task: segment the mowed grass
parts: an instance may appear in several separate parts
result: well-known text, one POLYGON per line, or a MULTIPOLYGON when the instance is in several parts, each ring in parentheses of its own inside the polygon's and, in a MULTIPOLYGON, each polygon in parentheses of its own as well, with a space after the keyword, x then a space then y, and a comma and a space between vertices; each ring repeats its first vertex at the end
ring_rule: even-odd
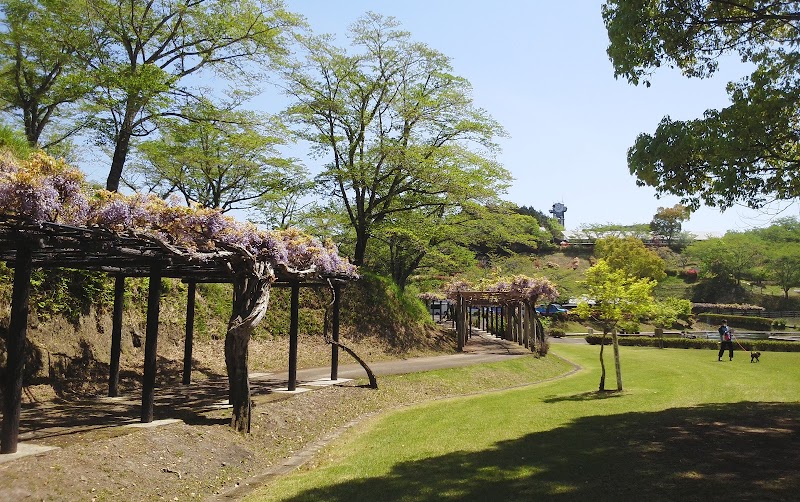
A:
MULTIPOLYGON (((599 371, 598 346, 554 344, 551 352, 583 367, 571 376, 512 390, 430 403, 388 414, 360 425, 356 431, 324 449, 313 466, 280 479, 252 495, 249 500, 336 501, 517 500, 797 500, 800 493, 800 470, 796 468, 800 449, 800 353, 764 353, 761 362, 751 364, 747 353, 738 351, 733 362, 717 362, 716 351, 621 347, 623 393, 597 393, 599 371)), ((616 387, 611 350, 606 351, 607 387, 616 387)), ((418 374, 414 378, 438 378, 447 371, 418 374)))

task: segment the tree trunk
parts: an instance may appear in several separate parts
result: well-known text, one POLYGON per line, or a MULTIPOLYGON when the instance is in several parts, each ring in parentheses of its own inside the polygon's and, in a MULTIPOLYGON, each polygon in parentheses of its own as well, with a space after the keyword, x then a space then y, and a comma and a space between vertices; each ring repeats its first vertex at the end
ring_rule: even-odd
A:
POLYGON ((229 401, 233 408, 231 426, 239 432, 249 432, 251 407, 248 371, 248 345, 253 330, 261 320, 267 309, 269 298, 269 290, 274 278, 271 267, 265 262, 249 263, 251 270, 235 277, 234 288, 233 311, 228 326, 225 343, 225 357, 229 383, 229 401))
POLYGON ((114 192, 118 191, 123 169, 130 147, 130 140, 133 134, 133 124, 136 111, 130 104, 127 108, 125 117, 116 136, 115 146, 110 169, 106 185, 106 190, 114 192))
POLYGON ((619 354, 619 349, 618 338, 616 330, 612 330, 612 338, 614 357, 616 373, 617 385, 617 391, 622 391, 623 389, 622 385, 621 370, 619 354))
POLYGON ((604 361, 604 348, 606 336, 606 332, 604 329, 603 335, 601 339, 600 357, 601 371, 601 377, 599 385, 599 391, 605 391, 605 385, 606 371, 604 361))
POLYGON ((353 259, 352 263, 357 266, 363 265, 364 261, 368 237, 368 232, 366 228, 356 227, 356 240, 353 259))

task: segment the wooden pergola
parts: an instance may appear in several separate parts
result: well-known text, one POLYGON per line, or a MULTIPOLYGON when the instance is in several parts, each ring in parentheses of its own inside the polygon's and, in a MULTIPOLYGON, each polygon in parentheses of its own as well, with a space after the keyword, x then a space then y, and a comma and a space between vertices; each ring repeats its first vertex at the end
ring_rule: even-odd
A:
MULTIPOLYGON (((16 453, 18 441, 24 359, 23 353, 27 334, 28 304, 31 274, 34 268, 70 268, 105 272, 115 277, 112 338, 108 396, 118 396, 118 388, 123 312, 123 297, 126 277, 149 277, 141 414, 141 422, 152 422, 156 368, 161 278, 179 278, 188 284, 188 293, 183 375, 183 384, 191 383, 191 363, 193 340, 195 293, 197 283, 231 283, 238 272, 231 267, 230 255, 224 251, 200 253, 186 252, 154 239, 125 230, 117 231, 99 227, 89 228, 26 220, 0 215, 0 258, 14 269, 11 314, 7 342, 7 365, 4 384, 2 429, 0 433, 0 454, 16 453)), ((331 380, 338 380, 339 316, 341 290, 348 279, 344 277, 327 277, 294 274, 286 270, 275 270, 276 279, 272 286, 291 288, 289 368, 288 390, 296 390, 297 364, 299 293, 301 287, 331 287, 335 293, 332 307, 331 380)))
POLYGON ((499 334, 503 339, 513 341, 534 351, 544 343, 544 329, 537 315, 533 304, 520 298, 518 293, 503 291, 462 291, 451 293, 451 298, 455 301, 454 307, 455 311, 454 320, 458 341, 458 349, 462 351, 464 346, 472 335, 472 308, 478 308, 480 313, 479 321, 483 329, 489 332, 499 334))

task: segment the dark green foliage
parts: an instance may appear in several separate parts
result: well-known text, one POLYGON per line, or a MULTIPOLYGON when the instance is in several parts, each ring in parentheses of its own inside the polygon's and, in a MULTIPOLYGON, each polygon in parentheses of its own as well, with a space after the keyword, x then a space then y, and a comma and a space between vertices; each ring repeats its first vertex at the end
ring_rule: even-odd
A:
MULTIPOLYGON (((769 340, 759 340, 741 339, 735 346, 735 350, 741 350, 752 351, 756 350, 764 352, 768 351, 779 352, 800 352, 800 343, 791 341, 769 340)), ((710 339, 700 339, 665 337, 663 343, 663 348, 706 349, 718 350, 720 342, 710 339)), ((620 336, 618 339, 619 345, 647 347, 659 347, 661 339, 647 336, 620 336)), ((603 335, 588 335, 584 338, 590 345, 600 345, 603 335)), ((611 345, 611 336, 606 336, 605 345, 611 345)))
POLYGON ((431 322, 430 316, 422 302, 410 291, 401 291, 390 279, 367 273, 356 282, 347 286, 344 291, 342 305, 342 322, 354 330, 348 335, 353 338, 376 336, 388 342, 390 346, 398 350, 407 350, 424 341, 419 338, 423 326, 431 322))
POLYGON ((768 331, 774 327, 776 321, 772 319, 762 317, 730 315, 720 314, 703 313, 696 316, 698 320, 705 323, 714 325, 721 324, 723 320, 727 320, 730 327, 768 331))
MULTIPOLYGON (((70 269, 34 269, 31 278, 31 290, 30 305, 32 309, 39 317, 49 318, 55 315, 61 315, 72 323, 77 323, 82 315, 88 315, 93 307, 102 312, 109 308, 113 301, 113 280, 104 273, 70 269)), ((5 283, 5 287, 9 293, 13 280, 13 271, 3 263, 0 267, 0 282, 5 283)))
POLYGON ((692 289, 691 301, 699 303, 751 303, 749 293, 743 286, 739 285, 728 276, 716 276, 697 282, 692 289))

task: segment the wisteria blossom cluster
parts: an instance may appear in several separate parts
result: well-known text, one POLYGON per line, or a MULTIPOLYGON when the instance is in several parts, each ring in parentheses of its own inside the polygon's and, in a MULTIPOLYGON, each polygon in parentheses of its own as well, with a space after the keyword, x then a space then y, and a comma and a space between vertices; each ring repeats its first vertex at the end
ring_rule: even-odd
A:
POLYGON ((470 291, 473 289, 472 285, 468 282, 463 280, 454 280, 444 286, 445 294, 446 292, 447 297, 452 299, 457 297, 459 292, 470 291))
POLYGON ((533 303, 543 300, 551 301, 557 298, 559 294, 555 285, 548 278, 534 278, 522 275, 518 275, 510 278, 501 279, 494 283, 478 287, 474 286, 467 282, 462 280, 454 281, 444 287, 448 297, 452 298, 457 296, 459 292, 467 291, 506 292, 510 293, 515 297, 521 300, 533 303))
POLYGON ((88 215, 89 207, 84 191, 84 179, 82 173, 72 168, 62 161, 54 159, 41 152, 36 152, 27 160, 19 161, 8 152, 0 152, 0 214, 13 214, 29 218, 36 221, 56 221, 68 224, 79 225, 83 223, 88 215))
POLYGON ((443 294, 434 292, 425 292, 419 294, 417 297, 426 302, 430 302, 435 301, 444 300, 445 296, 443 294))
POLYGON ((558 296, 558 292, 555 286, 549 279, 541 277, 536 278, 520 275, 511 277, 509 291, 517 294, 523 299, 534 303, 540 300, 555 300, 558 296))
POLYGON ((12 215, 39 222, 50 222, 81 226, 98 226, 118 232, 129 231, 143 234, 192 251, 212 251, 220 247, 241 248, 262 259, 300 271, 312 270, 323 276, 357 277, 356 268, 340 255, 334 242, 323 242, 296 229, 277 231, 264 231, 249 223, 242 223, 213 209, 183 206, 176 200, 165 200, 152 195, 127 195, 101 190, 89 195, 83 174, 78 170, 39 151, 27 160, 19 160, 7 153, 0 153, 0 214, 12 215))
POLYGON ((736 310, 747 310, 762 311, 766 310, 765 307, 749 304, 734 304, 712 303, 692 303, 692 308, 700 310, 705 309, 736 310))

